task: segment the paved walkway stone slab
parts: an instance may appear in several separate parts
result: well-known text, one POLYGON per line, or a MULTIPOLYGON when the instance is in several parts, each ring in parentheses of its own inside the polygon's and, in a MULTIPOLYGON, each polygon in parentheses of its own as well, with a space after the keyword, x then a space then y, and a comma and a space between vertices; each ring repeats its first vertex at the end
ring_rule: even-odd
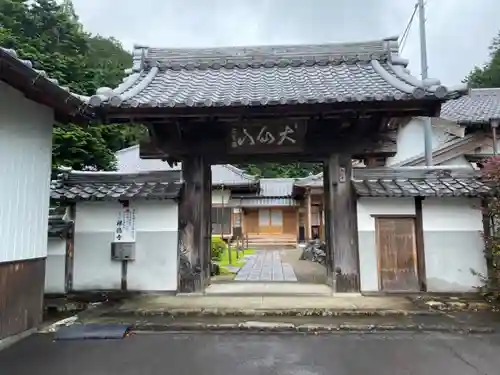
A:
POLYGON ((237 281, 297 281, 297 278, 291 265, 287 263, 282 262, 279 250, 261 250, 256 252, 240 270, 234 280, 237 281))

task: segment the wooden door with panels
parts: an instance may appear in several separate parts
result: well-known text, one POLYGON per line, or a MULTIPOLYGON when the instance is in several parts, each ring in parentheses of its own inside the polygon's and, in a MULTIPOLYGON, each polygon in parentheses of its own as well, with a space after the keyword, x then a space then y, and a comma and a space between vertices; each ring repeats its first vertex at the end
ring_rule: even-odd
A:
POLYGON ((259 232, 259 219, 258 210, 256 209, 245 209, 243 217, 243 228, 245 234, 258 234, 259 232))
POLYGON ((378 258, 379 290, 387 292, 417 292, 420 290, 419 283, 417 260, 416 221, 414 217, 375 217, 376 231, 376 239, 378 258))
POLYGON ((279 234, 283 233, 283 212, 281 208, 273 208, 269 209, 259 209, 259 232, 262 234, 279 234))

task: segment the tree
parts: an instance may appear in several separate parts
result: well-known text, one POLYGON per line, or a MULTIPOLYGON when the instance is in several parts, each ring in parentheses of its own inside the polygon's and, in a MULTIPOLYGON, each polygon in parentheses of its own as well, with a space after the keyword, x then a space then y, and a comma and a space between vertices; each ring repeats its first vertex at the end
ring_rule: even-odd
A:
MULTIPOLYGON (((93 95, 98 87, 117 87, 123 78, 125 69, 132 65, 132 57, 116 39, 87 34, 79 21, 71 0, 64 0, 60 4, 54 0, 38 0, 33 2, 25 0, 0 0, 0 43, 3 47, 15 49, 20 57, 33 61, 35 68, 47 71, 50 76, 57 79, 61 85, 69 87, 73 92, 85 95, 93 95)), ((136 125, 121 126, 115 125, 96 125, 85 127, 55 124, 53 145, 53 167, 70 166, 76 169, 100 169, 109 170, 114 168, 114 157, 113 152, 136 143, 145 132, 144 126, 136 125)))
POLYGON ((483 88, 500 87, 500 32, 493 40, 489 48, 490 52, 490 60, 482 67, 475 67, 471 73, 467 77, 465 81, 469 83, 471 87, 478 88, 483 88))
POLYGON ((245 170, 247 173, 261 177, 268 178, 301 178, 312 174, 316 174, 322 172, 322 165, 313 163, 295 163, 287 164, 265 163, 259 164, 252 164, 240 165, 239 167, 245 170))
POLYGON ((108 148, 106 143, 102 137, 96 136, 96 131, 91 128, 86 129, 80 126, 70 124, 68 125, 55 127, 53 133, 53 169, 63 166, 79 170, 107 170, 115 168, 115 158, 113 152, 108 148))

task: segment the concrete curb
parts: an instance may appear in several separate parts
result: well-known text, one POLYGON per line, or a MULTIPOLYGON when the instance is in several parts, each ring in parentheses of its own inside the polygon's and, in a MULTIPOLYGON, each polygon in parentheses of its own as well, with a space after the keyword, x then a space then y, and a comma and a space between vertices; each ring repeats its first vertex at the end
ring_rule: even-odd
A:
POLYGON ((22 340, 28 337, 37 332, 37 328, 33 328, 22 332, 5 338, 1 340, 0 341, 0 351, 4 350, 22 340))
POLYGON ((434 332, 476 334, 494 333, 496 330, 490 327, 472 326, 463 327, 454 325, 429 325, 407 324, 396 325, 376 324, 349 324, 327 325, 308 324, 296 325, 289 323, 283 323, 254 321, 241 323, 219 324, 193 323, 174 323, 166 324, 144 323, 138 322, 132 325, 131 330, 138 332, 202 332, 221 332, 288 333, 307 333, 311 334, 322 333, 351 332, 387 332, 391 331, 418 332, 434 332))
POLYGON ((109 316, 114 317, 150 317, 161 316, 184 317, 196 317, 200 316, 207 317, 220 317, 224 316, 233 317, 242 317, 257 316, 262 317, 269 316, 308 317, 328 317, 351 316, 355 317, 366 316, 431 316, 442 315, 443 313, 439 311, 423 310, 416 310, 412 311, 402 310, 339 310, 317 309, 299 309, 271 310, 257 309, 259 310, 225 309, 194 308, 192 309, 175 309, 153 310, 115 310, 111 312, 104 312, 101 316, 105 317, 109 316))

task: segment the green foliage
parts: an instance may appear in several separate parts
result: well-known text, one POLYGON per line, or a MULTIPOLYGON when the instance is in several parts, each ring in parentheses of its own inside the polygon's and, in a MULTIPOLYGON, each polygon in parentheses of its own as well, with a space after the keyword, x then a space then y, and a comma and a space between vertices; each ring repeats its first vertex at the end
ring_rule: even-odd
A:
POLYGON ((228 247, 226 243, 227 242, 224 242, 220 236, 212 236, 211 243, 211 258, 214 260, 221 260, 225 251, 227 251, 228 247))
POLYGON ((300 178, 305 177, 311 174, 316 174, 322 172, 322 165, 313 163, 295 163, 287 164, 265 163, 253 164, 239 165, 240 168, 244 169, 247 173, 261 177, 268 178, 300 178))
MULTIPOLYGON (((57 79, 61 85, 69 87, 73 92, 86 95, 93 95, 98 87, 117 87, 124 77, 124 70, 130 67, 132 62, 131 56, 116 39, 88 34, 79 22, 71 0, 65 0, 59 3, 54 0, 0 0, 0 46, 15 49, 21 58, 31 60, 34 64, 34 68, 44 70, 53 78, 57 79)), ((87 127, 78 127, 74 125, 54 124, 53 167, 65 166, 80 169, 91 169, 112 170, 116 164, 113 153, 119 149, 135 144, 147 132, 142 125, 95 125, 87 127)))
POLYGON ((489 48, 490 50, 490 58, 488 62, 482 67, 475 67, 473 71, 469 74, 465 81, 469 83, 471 87, 478 88, 485 88, 500 87, 500 32, 493 40, 489 48))

